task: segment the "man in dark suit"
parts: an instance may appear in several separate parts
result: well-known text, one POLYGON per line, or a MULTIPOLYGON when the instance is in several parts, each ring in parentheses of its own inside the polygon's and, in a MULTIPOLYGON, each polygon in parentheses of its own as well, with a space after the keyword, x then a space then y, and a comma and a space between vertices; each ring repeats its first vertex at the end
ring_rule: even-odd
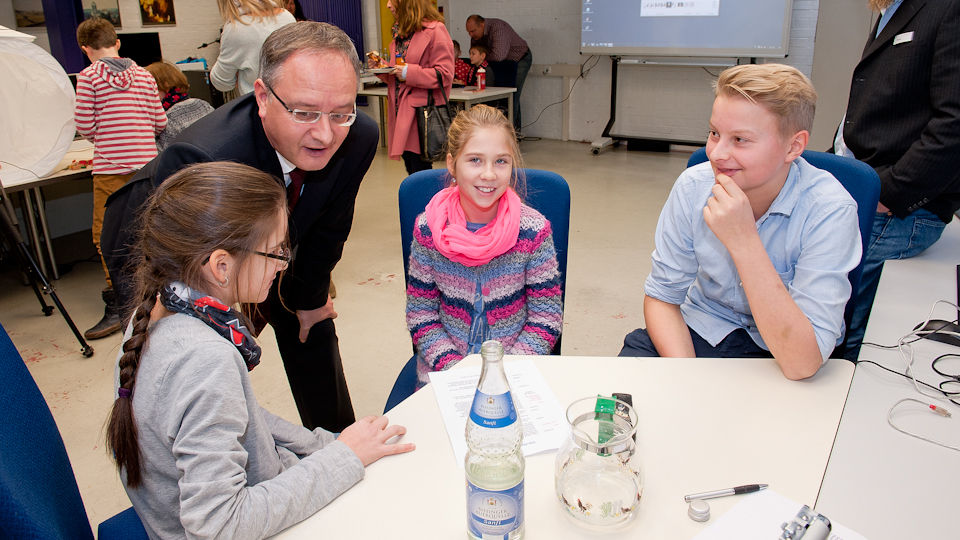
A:
POLYGON ((131 305, 131 277, 124 267, 136 233, 135 221, 143 204, 154 188, 176 171, 192 163, 215 161, 237 161, 272 174, 287 183, 291 209, 289 233, 294 259, 278 287, 276 283, 267 302, 261 306, 274 329, 292 391, 304 426, 339 432, 355 420, 343 371, 333 319, 337 316, 328 294, 330 273, 340 258, 350 230, 359 186, 375 155, 379 136, 375 121, 355 111, 360 65, 354 45, 340 29, 324 23, 300 22, 276 30, 261 48, 260 75, 252 93, 223 106, 183 131, 175 142, 108 200, 101 244, 112 276, 126 305, 131 305))
POLYGON ((856 309, 848 338, 848 358, 856 359, 876 291, 884 260, 906 258, 917 255, 935 242, 960 206, 960 0, 869 0, 870 7, 882 14, 867 41, 862 57, 854 72, 846 115, 836 138, 834 149, 837 154, 854 157, 874 167, 881 178, 880 200, 868 249, 856 309))

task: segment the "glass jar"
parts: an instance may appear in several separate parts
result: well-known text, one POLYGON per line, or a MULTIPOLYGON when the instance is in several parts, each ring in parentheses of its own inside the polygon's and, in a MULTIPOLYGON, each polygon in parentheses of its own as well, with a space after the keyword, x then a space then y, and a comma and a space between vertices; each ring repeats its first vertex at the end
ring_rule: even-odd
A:
POLYGON ((598 396, 576 400, 567 409, 566 418, 570 428, 570 435, 558 452, 555 467, 555 485, 558 502, 571 519, 590 528, 606 530, 626 526, 637 513, 643 490, 643 473, 636 445, 637 415, 633 407, 621 400, 598 396))

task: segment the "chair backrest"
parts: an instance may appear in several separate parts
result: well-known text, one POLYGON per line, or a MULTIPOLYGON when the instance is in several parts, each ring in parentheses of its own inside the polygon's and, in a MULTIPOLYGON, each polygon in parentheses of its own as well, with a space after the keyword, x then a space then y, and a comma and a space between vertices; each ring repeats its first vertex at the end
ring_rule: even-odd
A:
MULTIPOLYGON (((848 332, 854 309, 856 305, 863 267, 863 258, 866 254, 880 193, 880 182, 879 177, 874 169, 861 161, 824 152, 805 150, 801 156, 811 165, 831 173, 853 197, 858 206, 858 216, 862 245, 862 255, 860 264, 847 275, 852 287, 851 296, 846 305, 844 316, 848 332)), ((700 148, 692 154, 688 161, 688 167, 707 161, 705 148, 700 148)), ((832 357, 836 358, 841 356, 846 344, 845 342, 836 348, 832 357)))
MULTIPOLYGON (((569 238, 570 194, 568 183, 559 175, 549 171, 530 169, 524 169, 527 187, 526 204, 540 212, 550 221, 556 250, 564 299, 569 238)), ((420 171, 409 176, 401 183, 398 195, 399 201, 402 247, 403 251, 405 283, 408 281, 409 259, 414 228, 417 216, 422 213, 433 196, 447 185, 447 170, 443 168, 420 171)), ((559 339, 553 353, 558 355, 560 348, 559 339)))
POLYGON ((5 330, 0 325, 0 428, 0 538, 51 540, 90 539, 94 538, 65 447, 53 417, 39 389, 5 330))

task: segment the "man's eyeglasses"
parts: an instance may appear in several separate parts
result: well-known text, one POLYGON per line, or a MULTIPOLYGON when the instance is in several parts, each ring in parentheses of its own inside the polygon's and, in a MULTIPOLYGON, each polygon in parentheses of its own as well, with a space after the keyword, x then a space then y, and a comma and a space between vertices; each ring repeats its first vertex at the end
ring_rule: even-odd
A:
POLYGON ((257 251, 253 251, 253 253, 262 256, 278 260, 282 262, 284 267, 288 266, 292 259, 291 250, 287 247, 282 247, 277 249, 274 253, 268 253, 257 251))
POLYGON ((292 116, 294 122, 306 124, 315 123, 320 120, 323 115, 327 115, 331 125, 345 127, 351 126, 355 121, 357 116, 355 103, 353 113, 324 112, 316 111, 307 111, 296 109, 290 109, 269 85, 264 83, 267 89, 275 96, 278 101, 292 116))

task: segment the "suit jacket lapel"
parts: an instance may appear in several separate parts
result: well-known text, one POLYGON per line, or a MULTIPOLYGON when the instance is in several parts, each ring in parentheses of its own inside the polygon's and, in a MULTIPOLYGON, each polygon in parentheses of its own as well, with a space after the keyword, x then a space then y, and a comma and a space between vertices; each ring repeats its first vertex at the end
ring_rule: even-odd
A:
POLYGON ((292 245, 297 245, 302 233, 307 231, 315 220, 322 212, 323 207, 330 198, 334 182, 328 179, 338 177, 343 166, 343 161, 341 157, 335 155, 323 170, 310 172, 305 176, 302 193, 291 216, 292 227, 289 233, 292 245))
POLYGON ((256 105, 252 110, 251 126, 253 130, 252 137, 254 143, 253 147, 256 153, 256 158, 257 168, 274 176, 283 183, 283 172, 276 152, 271 145, 266 135, 256 105))
MULTIPOLYGON (((862 56, 862 60, 866 58, 881 48, 884 44, 893 40, 896 35, 909 23, 925 4, 927 0, 904 0, 903 4, 898 8, 880 34, 874 39, 869 39, 862 56)), ((876 29, 876 25, 871 33, 871 37, 875 35, 876 29)))

